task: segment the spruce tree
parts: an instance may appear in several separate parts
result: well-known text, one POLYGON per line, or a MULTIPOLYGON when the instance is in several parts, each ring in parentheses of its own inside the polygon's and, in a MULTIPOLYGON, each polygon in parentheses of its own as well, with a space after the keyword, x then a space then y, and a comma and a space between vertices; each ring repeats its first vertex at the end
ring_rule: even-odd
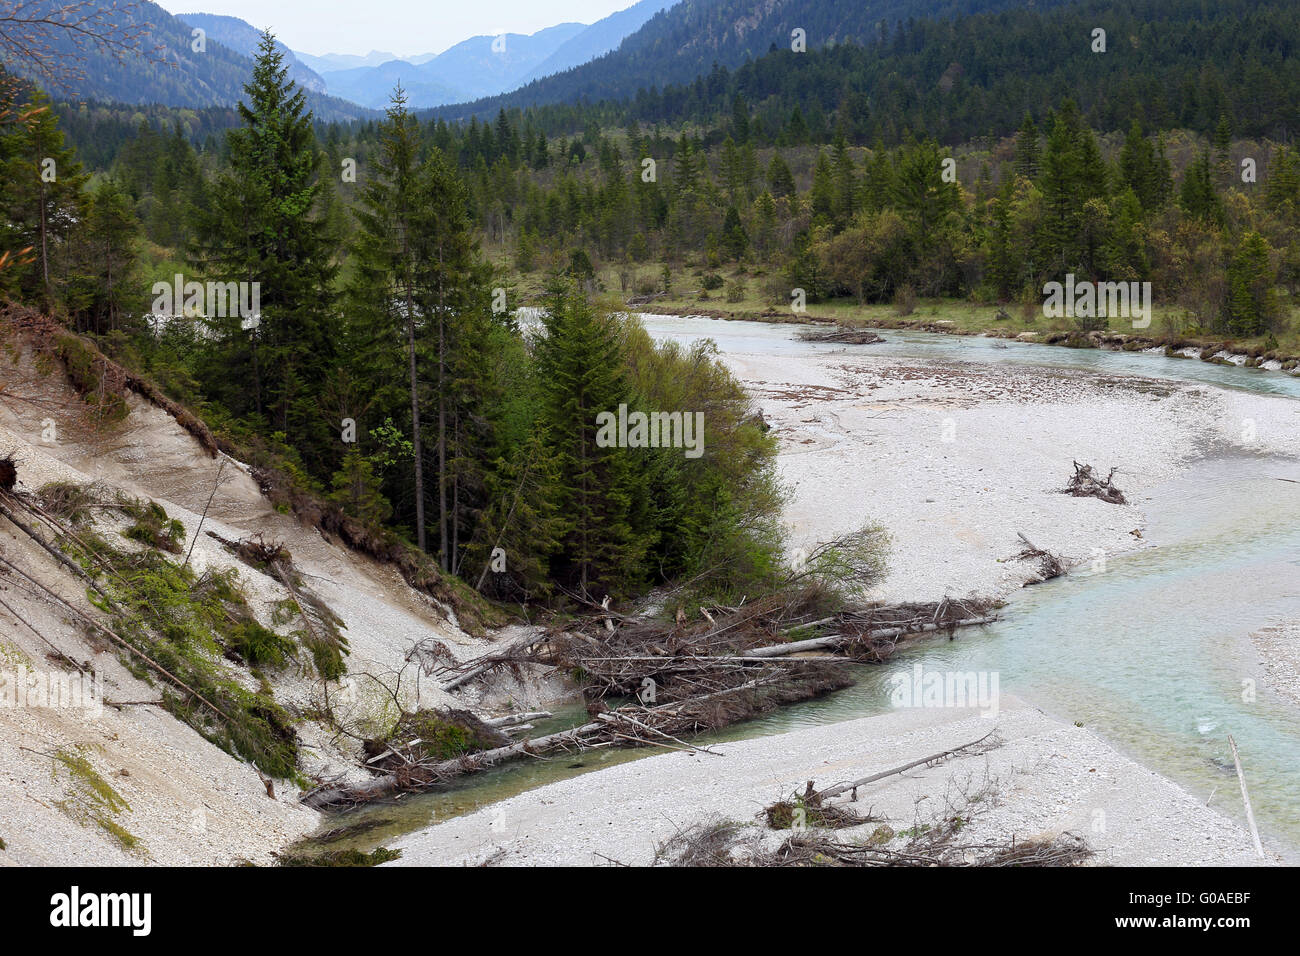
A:
POLYGON ((1016 174, 1032 180, 1038 176, 1040 166, 1041 150, 1039 139, 1040 133, 1031 115, 1026 113, 1016 136, 1014 167, 1016 174))
POLYGON ((571 286, 552 286, 545 321, 546 334, 537 345, 538 378, 542 386, 547 441, 556 454, 556 500, 563 523, 559 536, 561 544, 551 564, 553 572, 584 595, 600 601, 602 592, 618 596, 644 579, 644 556, 652 536, 637 522, 647 506, 646 488, 638 470, 645 450, 597 445, 598 413, 618 414, 619 406, 634 402, 619 334, 611 317, 598 314, 582 293, 571 286))
POLYGON ((1209 152, 1203 152, 1187 167, 1180 193, 1180 204, 1189 216, 1215 224, 1221 223, 1223 216, 1223 207, 1213 183, 1212 163, 1209 152))
POLYGON ((228 318, 219 325, 228 348, 223 363, 229 380, 237 385, 221 396, 238 412, 266 413, 273 427, 291 437, 295 445, 311 448, 315 458, 337 426, 320 420, 312 392, 332 363, 338 333, 331 286, 337 268, 334 262, 335 238, 319 214, 325 183, 321 176, 321 159, 303 93, 288 76, 288 70, 269 30, 261 38, 252 76, 237 110, 243 125, 226 134, 231 163, 214 190, 212 213, 205 224, 198 256, 210 280, 260 283, 260 320, 255 323, 244 317, 228 318), (252 402, 240 394, 244 381, 253 381, 252 402), (248 337, 247 359, 242 345, 248 337))
POLYGON ((795 192, 795 184, 792 171, 778 152, 774 152, 768 167, 767 176, 770 191, 773 197, 778 199, 787 196, 793 196, 795 192))
POLYGON ((1262 334, 1270 329, 1278 310, 1274 285, 1276 278, 1270 266, 1270 251, 1267 241, 1256 231, 1246 231, 1241 237, 1228 265, 1227 325, 1231 333, 1242 336, 1253 336, 1262 334))
POLYGON ((1045 252, 1053 274, 1064 274, 1074 269, 1078 263, 1078 238, 1080 227, 1081 204, 1078 196, 1082 177, 1075 136, 1067 118, 1058 115, 1047 138, 1042 160, 1042 170, 1039 182, 1045 209, 1044 231, 1047 242, 1045 252))
POLYGON ((425 212, 419 284, 436 366, 432 371, 435 412, 438 493, 439 559, 445 572, 455 569, 460 543, 471 537, 462 520, 467 508, 482 494, 482 464, 496 459, 492 435, 495 380, 490 370, 490 344, 494 320, 489 309, 488 268, 481 260, 468 210, 466 186, 440 151, 434 149, 420 170, 421 205, 425 212))
POLYGON ((5 250, 15 253, 30 248, 31 252, 22 258, 31 264, 15 268, 4 278, 9 291, 49 312, 59 302, 63 293, 59 264, 65 255, 73 231, 84 215, 85 206, 82 191, 87 178, 73 148, 65 144, 63 133, 44 93, 34 92, 24 112, 28 118, 7 128, 0 157, 0 202, 0 222, 5 230, 5 250))
POLYGON ((422 301, 418 288, 420 265, 418 258, 426 227, 424 199, 418 179, 418 124, 406 108, 406 98, 399 84, 378 131, 379 145, 368 173, 356 216, 359 228, 354 244, 356 271, 347 291, 353 323, 360 324, 367 376, 372 387, 382 392, 401 380, 406 380, 406 403, 410 413, 413 456, 414 518, 418 548, 426 550, 425 490, 421 400, 418 370, 422 358, 423 314, 417 304, 422 301), (404 368, 394 367, 392 345, 403 342, 404 368))
POLYGON ((98 333, 119 328, 124 313, 137 304, 124 282, 129 275, 136 259, 135 247, 139 226, 127 196, 115 180, 103 179, 91 194, 85 225, 86 253, 86 269, 92 277, 93 299, 91 306, 91 327, 98 333))

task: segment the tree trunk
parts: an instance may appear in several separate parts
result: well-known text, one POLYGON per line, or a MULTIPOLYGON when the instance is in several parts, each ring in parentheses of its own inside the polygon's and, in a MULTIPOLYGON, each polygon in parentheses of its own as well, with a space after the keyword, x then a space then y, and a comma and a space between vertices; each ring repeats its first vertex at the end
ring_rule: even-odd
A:
POLYGON ((445 294, 440 288, 438 324, 439 331, 438 388, 438 465, 440 556, 440 567, 445 572, 449 572, 448 533, 446 483, 446 456, 445 361, 446 334, 445 327, 445 294))
POLYGON ((39 232, 41 253, 42 279, 47 311, 52 307, 52 297, 50 291, 47 241, 47 212, 46 189, 44 180, 42 178, 39 196, 39 232))
POLYGON ((406 299, 411 407, 412 421, 417 539, 418 548, 426 552, 425 501, 422 452, 422 443, 419 406, 413 299, 411 288, 408 281, 406 299))
POLYGON ((459 477, 461 454, 460 414, 458 412, 453 415, 454 424, 453 429, 454 447, 457 453, 457 467, 456 472, 452 477, 451 532, 450 567, 451 573, 458 574, 459 570, 460 489, 461 485, 459 477))

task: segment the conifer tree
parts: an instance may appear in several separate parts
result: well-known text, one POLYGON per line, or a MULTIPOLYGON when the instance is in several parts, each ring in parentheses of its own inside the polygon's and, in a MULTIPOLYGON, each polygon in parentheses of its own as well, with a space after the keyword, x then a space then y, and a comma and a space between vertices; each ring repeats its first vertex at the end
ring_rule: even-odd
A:
POLYGON ((1270 266, 1270 252, 1267 242, 1257 231, 1246 231, 1241 237, 1228 265, 1227 321, 1229 330, 1234 334, 1244 336, 1259 335, 1269 330, 1277 312, 1276 293, 1274 289, 1275 279, 1270 266))
POLYGON ((85 269, 92 275, 93 299, 90 305, 92 329, 98 333, 119 328, 124 312, 136 304, 124 283, 136 259, 134 244, 140 228, 127 196, 115 180, 103 179, 91 194, 85 223, 86 255, 85 269))
POLYGON ((1223 209, 1221 200, 1214 186, 1211 160, 1209 152, 1202 152, 1186 169, 1180 192, 1180 203, 1185 212, 1192 217, 1216 224, 1221 223, 1223 216, 1223 209))
POLYGON ((378 130, 379 144, 356 213, 359 228, 353 248, 357 266, 348 293, 351 314, 362 326, 368 377, 375 389, 384 390, 403 378, 407 381, 406 400, 410 412, 414 486, 414 518, 418 548, 426 550, 425 490, 421 398, 418 370, 422 358, 423 320, 419 282, 421 244, 425 233, 425 211, 418 176, 418 124, 405 107, 405 95, 399 84, 378 130), (393 342, 402 341, 405 369, 393 368, 393 342))
POLYGON ((1042 159, 1042 169, 1039 181, 1045 208, 1044 238, 1048 241, 1046 252, 1054 274, 1064 274, 1075 268, 1078 263, 1077 239, 1080 231, 1080 219, 1082 207, 1078 194, 1081 184, 1081 171, 1075 136, 1068 119, 1063 116, 1057 116, 1048 135, 1042 159))
POLYGON ((60 271, 56 262, 66 251, 73 230, 84 214, 82 190, 87 178, 73 148, 66 144, 55 113, 50 109, 48 97, 36 91, 27 106, 28 119, 7 129, 0 157, 0 201, 4 202, 0 215, 6 238, 5 249, 15 251, 30 248, 31 268, 19 267, 3 278, 13 293, 38 304, 45 310, 52 309, 61 296, 60 271))
POLYGON ((243 125, 226 134, 231 162, 213 192, 214 207, 204 227, 198 256, 211 280, 259 283, 261 314, 257 317, 229 317, 219 326, 229 349, 223 360, 234 387, 221 396, 238 413, 254 411, 268 415, 273 426, 319 456, 334 429, 317 415, 312 391, 332 363, 338 333, 332 291, 335 240, 320 213, 322 195, 321 160, 304 94, 292 80, 269 30, 261 38, 253 72, 238 110, 243 125), (250 377, 255 385, 252 407, 242 398, 243 385, 250 377), (245 336, 250 337, 249 368, 241 367, 245 336))
POLYGON ((429 335, 437 364, 432 374, 436 420, 436 453, 438 480, 439 559, 445 572, 455 568, 460 544, 471 537, 461 523, 466 506, 483 491, 481 463, 495 460, 492 432, 495 381, 490 371, 489 349, 493 320, 489 309, 488 268, 481 260, 468 208, 466 186, 439 150, 433 150, 421 169, 421 203, 426 212, 421 258, 422 309, 429 319, 429 335))
POLYGON ((769 189, 773 197, 777 199, 795 194, 796 188, 792 172, 779 152, 774 152, 769 164, 767 174, 769 189))
POLYGON ((1026 113, 1016 136, 1014 167, 1016 174, 1031 180, 1037 179, 1040 167, 1041 149, 1039 140, 1040 134, 1038 128, 1030 114, 1026 113))
POLYGON ((619 406, 633 402, 633 392, 625 366, 625 356, 613 318, 598 314, 581 293, 570 287, 552 286, 545 323, 546 334, 537 345, 538 379, 542 383, 547 441, 557 455, 556 502, 564 523, 559 536, 562 543, 551 565, 554 572, 582 593, 600 600, 600 591, 618 596, 644 578, 644 558, 650 538, 638 520, 647 506, 646 490, 637 470, 642 449, 598 445, 598 413, 618 414, 619 406))

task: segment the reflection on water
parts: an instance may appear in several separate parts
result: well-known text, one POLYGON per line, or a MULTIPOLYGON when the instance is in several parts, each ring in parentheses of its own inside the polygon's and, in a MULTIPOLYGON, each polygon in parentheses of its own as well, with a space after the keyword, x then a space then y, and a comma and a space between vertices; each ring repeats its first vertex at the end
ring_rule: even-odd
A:
MULTIPOLYGON (((1018 593, 995 625, 916 643, 884 667, 851 666, 859 684, 817 700, 798 704, 706 739, 722 740, 754 737, 876 714, 888 709, 887 677, 918 662, 929 670, 998 672, 1001 690, 1069 721, 1080 721, 1141 762, 1178 782, 1192 793, 1239 820, 1243 814, 1226 736, 1233 734, 1241 752, 1259 825, 1267 838, 1300 848, 1300 709, 1270 687, 1248 634, 1268 624, 1294 620, 1300 603, 1300 485, 1276 480, 1300 477, 1297 462, 1240 455, 1202 461, 1182 477, 1152 490, 1148 507, 1147 548, 1107 559, 1103 571, 1084 566, 1068 576, 1018 593)), ((444 792, 408 796, 394 805, 371 807, 330 820, 330 826, 382 824, 340 845, 370 846, 545 783, 658 752, 651 750, 599 751, 519 764, 468 779, 444 792)), ((1270 391, 1295 394, 1300 383, 1282 375, 1124 354, 1023 346, 1036 361, 1114 372, 1159 366, 1160 374, 1270 391)), ((662 336, 705 325, 726 350, 757 351, 751 344, 762 340, 768 348, 809 348, 789 339, 792 327, 656 318, 651 330, 662 336), (719 330, 735 329, 723 342, 719 330)), ((1012 348, 995 350, 973 345, 981 340, 908 333, 894 348, 897 353, 938 358, 943 351, 973 361, 1029 361, 1012 348)), ((570 725, 586 719, 579 707, 556 718, 570 725)))

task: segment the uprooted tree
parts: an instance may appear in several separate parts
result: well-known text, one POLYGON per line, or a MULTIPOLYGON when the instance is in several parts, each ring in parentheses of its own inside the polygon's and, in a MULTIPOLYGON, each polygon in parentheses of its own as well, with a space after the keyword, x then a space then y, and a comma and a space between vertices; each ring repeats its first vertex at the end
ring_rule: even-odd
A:
POLYGON ((1079 463, 1075 461, 1073 465, 1075 472, 1066 487, 1065 492, 1075 497, 1096 497, 1111 504, 1127 504, 1124 493, 1114 485, 1113 478, 1118 468, 1112 468, 1105 479, 1101 479, 1094 470, 1092 465, 1079 463))

